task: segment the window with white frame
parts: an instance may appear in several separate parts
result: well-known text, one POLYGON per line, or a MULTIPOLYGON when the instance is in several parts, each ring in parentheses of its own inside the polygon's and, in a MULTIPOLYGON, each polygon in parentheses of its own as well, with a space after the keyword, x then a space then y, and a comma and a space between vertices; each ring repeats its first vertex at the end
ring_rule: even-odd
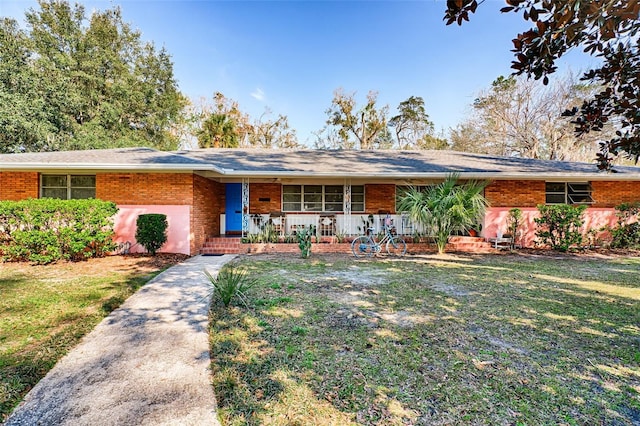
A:
MULTIPOLYGON (((342 212, 344 209, 344 187, 341 185, 283 185, 282 210, 288 212, 342 212)), ((351 205, 352 211, 364 211, 364 186, 351 186, 351 196, 352 200, 351 205)))
POLYGON ((591 193, 593 192, 589 182, 546 182, 546 204, 590 204, 594 203, 591 193))
POLYGON ((96 194, 96 175, 41 175, 40 186, 40 197, 45 198, 70 199, 82 199, 95 198, 96 194))

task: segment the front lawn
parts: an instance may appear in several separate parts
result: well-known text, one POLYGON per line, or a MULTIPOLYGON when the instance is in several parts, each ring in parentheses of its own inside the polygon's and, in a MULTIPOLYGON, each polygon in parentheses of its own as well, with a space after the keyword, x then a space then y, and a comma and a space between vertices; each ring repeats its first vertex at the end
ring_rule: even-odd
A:
POLYGON ((155 258, 140 256, 116 256, 75 263, 64 262, 45 266, 32 266, 26 263, 0 263, 0 421, 4 420, 28 390, 36 384, 51 368, 54 364, 104 317, 158 272, 183 259, 183 255, 163 256, 155 258))
POLYGON ((640 425, 640 259, 628 257, 529 255, 458 255, 409 257, 391 260, 379 259, 359 261, 343 256, 314 256, 306 260, 282 256, 242 257, 240 261, 260 283, 250 291, 250 308, 213 306, 211 339, 213 379, 223 425, 250 424, 314 424, 421 425, 470 424, 532 425, 551 424, 580 425, 587 424, 640 425))

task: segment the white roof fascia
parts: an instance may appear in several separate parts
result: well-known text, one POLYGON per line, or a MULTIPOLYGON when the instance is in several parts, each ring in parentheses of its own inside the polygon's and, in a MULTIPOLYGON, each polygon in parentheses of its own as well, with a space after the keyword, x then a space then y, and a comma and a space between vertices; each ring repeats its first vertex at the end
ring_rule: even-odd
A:
MULTIPOLYGON (((189 164, 112 164, 78 163, 67 164, 55 163, 6 163, 0 165, 0 171, 21 171, 60 170, 91 171, 112 171, 185 172, 207 171, 214 172, 227 177, 264 178, 361 178, 409 179, 444 179, 453 172, 395 173, 391 172, 377 173, 345 173, 323 172, 285 171, 246 171, 220 168, 210 164, 195 165, 189 164)), ((608 173, 597 172, 585 174, 570 172, 539 173, 477 172, 458 172, 461 179, 494 180, 515 180, 594 181, 640 181, 640 174, 608 173)))

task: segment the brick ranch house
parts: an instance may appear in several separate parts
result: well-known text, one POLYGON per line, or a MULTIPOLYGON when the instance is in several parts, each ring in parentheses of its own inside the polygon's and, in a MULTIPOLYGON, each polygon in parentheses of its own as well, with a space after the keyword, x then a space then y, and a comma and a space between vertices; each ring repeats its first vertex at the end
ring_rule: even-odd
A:
POLYGON ((600 173, 593 164, 508 158, 449 151, 372 151, 217 149, 165 152, 147 148, 117 149, 0 155, 0 200, 15 200, 44 197, 69 198, 98 198, 115 202, 120 207, 115 222, 117 242, 131 242, 133 251, 140 250, 134 240, 136 217, 143 213, 165 213, 169 221, 168 240, 162 250, 194 255, 205 251, 239 251, 239 246, 215 246, 216 237, 257 234, 268 223, 282 235, 290 235, 300 225, 316 225, 323 236, 357 234, 370 217, 376 227, 389 214, 398 233, 412 235, 421 230, 396 209, 396 195, 408 186, 424 186, 440 182, 450 173, 457 172, 462 180, 474 179, 491 181, 484 193, 490 204, 482 225, 481 236, 486 239, 494 238, 506 231, 506 217, 509 209, 515 207, 522 209, 525 219, 521 244, 531 246, 535 235, 534 219, 538 204, 588 204, 585 228, 592 229, 615 223, 615 205, 640 200, 640 167, 618 167, 618 174, 600 173))

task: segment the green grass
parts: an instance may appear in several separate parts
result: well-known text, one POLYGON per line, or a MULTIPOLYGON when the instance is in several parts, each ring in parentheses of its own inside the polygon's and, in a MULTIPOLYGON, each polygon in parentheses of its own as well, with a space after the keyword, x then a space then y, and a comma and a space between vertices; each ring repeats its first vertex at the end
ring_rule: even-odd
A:
POLYGON ((250 292, 250 308, 213 308, 211 341, 213 380, 223 425, 257 424, 502 424, 506 425, 587 424, 636 425, 640 422, 640 259, 619 257, 490 255, 486 256, 425 256, 392 260, 355 261, 348 258, 317 256, 313 259, 248 257, 240 261, 260 283, 250 292))
POLYGON ((31 266, 24 264, 0 264, 0 364, 0 421, 4 420, 19 401, 53 366, 56 362, 102 319, 147 281, 159 272, 158 268, 144 266, 145 258, 139 257, 130 259, 128 268, 112 268, 109 259, 98 259, 77 263, 63 263, 45 266, 31 266))

